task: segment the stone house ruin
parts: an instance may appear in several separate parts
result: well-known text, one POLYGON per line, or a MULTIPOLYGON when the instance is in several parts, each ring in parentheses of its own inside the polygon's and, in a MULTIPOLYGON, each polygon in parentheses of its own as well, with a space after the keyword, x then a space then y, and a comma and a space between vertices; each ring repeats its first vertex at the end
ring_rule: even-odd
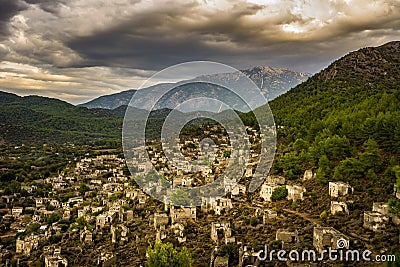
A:
POLYGON ((113 254, 109 253, 103 253, 103 251, 99 257, 98 256, 97 264, 98 266, 107 267, 113 266, 117 261, 117 256, 113 254))
POLYGON ((248 249, 248 247, 246 246, 241 245, 239 248, 239 265, 237 265, 241 267, 244 266, 259 266, 258 252, 253 249, 248 249))
POLYGON ((128 237, 129 229, 125 226, 121 224, 122 225, 117 225, 115 228, 112 224, 110 229, 112 238, 112 243, 122 242, 123 243, 127 243, 129 239, 128 237))
POLYGON ((365 211, 364 214, 364 221, 363 226, 368 229, 374 231, 380 231, 384 229, 389 221, 389 217, 378 212, 372 211, 365 211))
POLYGON ((117 218, 117 214, 116 212, 112 212, 108 211, 104 214, 101 214, 96 217, 96 229, 100 229, 104 227, 108 224, 112 223, 117 218))
POLYGON ((241 184, 237 184, 232 190, 231 192, 231 196, 237 196, 241 194, 245 194, 246 190, 246 186, 241 184))
POLYGON ((13 207, 12 210, 12 214, 14 217, 18 217, 22 215, 23 211, 23 207, 13 207))
POLYGON ((166 232, 166 228, 169 223, 169 218, 167 214, 161 213, 155 213, 154 216, 154 227, 156 231, 156 240, 159 241, 160 241, 166 238, 167 236, 166 232))
POLYGON ((266 224, 271 221, 276 220, 277 216, 277 212, 273 210, 269 209, 258 209, 257 207, 255 214, 256 217, 262 217, 262 220, 263 224, 266 224))
POLYGON ((158 229, 164 226, 165 227, 169 222, 169 218, 167 214, 163 213, 155 213, 154 216, 154 228, 157 229, 158 229))
POLYGON ((352 188, 349 184, 341 182, 329 182, 329 194, 331 197, 335 197, 344 196, 348 194, 349 194, 349 188, 352 192, 352 188))
POLYGON ((394 184, 394 194, 396 197, 396 198, 400 199, 400 190, 398 189, 396 184, 394 184))
POLYGON ((318 252, 322 253, 323 250, 330 248, 335 250, 338 249, 345 249, 343 248, 349 249, 349 238, 335 229, 331 227, 314 227, 313 236, 313 245, 318 252), (339 245, 344 245, 341 247, 337 246, 339 245), (342 240, 342 243, 337 241, 342 240))
POLYGON ((394 214, 390 213, 388 203, 386 202, 376 202, 374 203, 373 204, 373 211, 381 213, 382 215, 386 215, 388 216, 390 221, 396 225, 399 225, 400 223, 400 218, 398 217, 394 214))
POLYGON ((298 232, 297 230, 287 229, 278 229, 276 233, 276 240, 278 240, 282 242, 282 248, 285 249, 297 243, 298 243, 299 239, 298 236, 298 232))
POLYGON ((267 184, 284 185, 285 183, 285 177, 281 176, 278 176, 275 175, 271 176, 267 176, 266 181, 265 183, 267 184))
POLYGON ((299 200, 303 200, 303 193, 307 191, 306 190, 305 187, 297 185, 287 185, 286 187, 288 191, 288 194, 287 199, 290 200, 295 201, 299 200))
POLYGON ((232 208, 232 203, 231 199, 225 198, 217 198, 219 199, 211 198, 203 198, 201 208, 203 212, 207 212, 211 210, 213 210, 214 211, 216 215, 220 215, 224 213, 226 211, 232 208))
POLYGON ((33 235, 26 237, 25 240, 21 240, 19 237, 16 241, 16 253, 18 254, 22 254, 25 256, 29 257, 31 253, 31 251, 37 249, 38 246, 39 236, 33 235))
POLYGON ((212 264, 213 267, 228 267, 229 265, 229 257, 225 256, 217 256, 212 264))
POLYGON ((45 267, 66 267, 68 266, 68 262, 67 259, 61 256, 61 248, 51 247, 47 247, 49 248, 45 248, 44 256, 45 262, 45 267))
POLYGON ((271 198, 273 192, 276 188, 280 187, 279 185, 275 184, 268 184, 264 183, 261 187, 260 192, 260 197, 266 201, 270 202, 272 201, 271 198))
POLYGON ((192 219, 192 220, 196 220, 196 207, 186 207, 180 206, 182 207, 177 207, 171 206, 170 213, 171 220, 171 224, 180 223, 186 223, 187 220, 192 219))
POLYGON ((234 243, 236 238, 232 237, 232 234, 229 222, 222 222, 220 223, 212 222, 211 227, 211 239, 218 244, 223 244, 234 243))
POLYGON ((229 257, 225 256, 222 256, 218 255, 218 247, 215 247, 211 254, 210 265, 210 267, 228 267, 229 265, 229 257))
POLYGON ((88 243, 93 242, 93 236, 92 232, 85 227, 85 229, 81 231, 80 235, 80 239, 82 243, 88 243))
POLYGON ((180 223, 173 224, 171 228, 175 236, 176 236, 179 243, 186 242, 186 237, 184 232, 185 228, 185 226, 184 225, 180 223))
POLYGON ((378 212, 384 215, 388 215, 389 213, 388 207, 388 203, 382 202, 374 202, 373 205, 372 211, 377 212, 378 212))
POLYGON ((346 203, 344 202, 331 201, 331 205, 330 210, 332 215, 334 215, 339 212, 340 212, 344 213, 349 214, 349 211, 346 203))
POLYGON ((305 181, 310 180, 312 180, 313 179, 315 175, 313 174, 312 170, 306 170, 301 180, 305 181))

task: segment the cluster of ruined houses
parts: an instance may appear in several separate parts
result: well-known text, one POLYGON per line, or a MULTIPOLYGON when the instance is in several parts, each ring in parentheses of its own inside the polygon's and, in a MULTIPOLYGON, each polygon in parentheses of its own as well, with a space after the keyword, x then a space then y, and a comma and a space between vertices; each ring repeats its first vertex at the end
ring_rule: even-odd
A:
POLYGON ((154 228, 156 232, 156 240, 159 241, 163 240, 168 237, 174 237, 181 243, 186 241, 185 228, 188 220, 196 220, 196 207, 180 207, 170 206, 169 214, 165 213, 155 213, 153 218, 153 222, 154 228))
MULTIPOLYGON (((144 146, 132 148, 128 154, 132 156, 127 160, 128 166, 135 166, 132 170, 138 175, 144 177, 153 171, 153 165, 157 170, 158 175, 168 177, 172 172, 174 175, 172 182, 174 186, 178 186, 191 187, 214 182, 217 177, 223 172, 231 160, 239 164, 230 164, 234 167, 241 166, 246 162, 246 169, 245 176, 250 178, 253 174, 254 165, 258 162, 259 152, 253 151, 253 148, 237 148, 232 152, 236 155, 230 159, 224 157, 224 151, 232 151, 232 147, 228 144, 230 139, 226 136, 218 136, 215 134, 210 134, 210 138, 216 138, 213 140, 219 140, 217 149, 214 142, 204 142, 196 138, 192 140, 185 140, 181 147, 179 138, 163 142, 163 148, 162 152, 158 151, 153 147, 149 146, 144 146), (190 159, 184 157, 185 151, 192 148, 187 148, 195 144, 199 145, 198 154, 193 151, 186 154, 191 155, 190 159), (195 180, 193 173, 201 173, 202 181, 195 180)), ((264 134, 260 134, 254 129, 250 127, 246 127, 247 132, 251 134, 253 138, 264 138, 264 134)), ((159 188, 157 182, 153 181, 146 181, 147 184, 141 186, 146 189, 159 188)), ((212 131, 216 131, 217 127, 212 126, 210 131, 204 131, 207 135, 212 131)), ((229 133, 230 136, 235 133, 229 133)))
MULTIPOLYGON (((388 203, 382 202, 374 202, 372 206, 372 211, 364 211, 363 226, 367 229, 374 231, 381 231, 385 229, 388 223, 392 223, 396 225, 400 225, 400 218, 393 214, 389 210, 388 203)), ((340 182, 329 182, 329 193, 331 197, 338 198, 346 195, 353 190, 349 184, 340 182)), ((331 201, 331 214, 335 214, 340 212, 345 214, 349 214, 347 203, 344 201, 331 201)), ((400 198, 400 195, 398 194, 396 186, 394 188, 394 193, 397 198, 400 198)))
MULTIPOLYGON (((218 255, 218 249, 221 245, 233 243, 239 246, 239 266, 248 266, 254 264, 258 261, 257 257, 258 253, 236 241, 229 221, 217 221, 211 223, 211 231, 210 236, 216 247, 211 256, 210 266, 228 266, 228 257, 218 255)), ((154 228, 156 231, 156 240, 163 240, 168 237, 176 237, 179 242, 186 242, 185 229, 187 219, 196 220, 196 208, 192 207, 171 207, 169 213, 154 213, 154 228)), ((329 247, 336 249, 338 239, 345 239, 348 247, 349 242, 349 238, 335 229, 330 227, 315 227, 313 235, 313 244, 316 250, 320 252, 329 247)), ((214 214, 220 215, 232 208, 232 200, 229 198, 202 198, 201 212, 208 212, 213 211, 214 214)), ((299 241, 298 232, 294 229, 278 229, 276 233, 276 240, 281 241, 282 247, 287 248, 296 245, 299 241)), ((329 189, 330 195, 334 198, 340 197, 348 194, 351 188, 348 184, 338 182, 329 184, 329 189)), ((278 215, 277 210, 269 209, 257 208, 255 212, 256 217, 265 224, 277 219, 278 215)), ((293 186, 290 199, 295 200, 300 200, 305 190, 304 188, 293 186)), ((275 177, 269 176, 265 184, 269 185, 274 184, 280 186, 285 183, 284 177, 275 177)), ((347 212, 347 207, 345 203, 332 201, 332 209, 333 213, 340 211, 347 212)), ((231 195, 236 196, 246 191, 245 186, 239 184, 232 190, 231 195)))
MULTIPOLYGON (((373 231, 377 232, 384 231, 388 224, 392 223, 396 225, 400 225, 400 218, 390 212, 389 206, 387 202, 375 202, 372 206, 372 211, 364 211, 364 227, 373 231)), ((400 200, 400 195, 395 187, 395 196, 400 200)))
MULTIPOLYGON (((400 220, 398 217, 390 213, 388 207, 388 203, 373 203, 373 207, 372 211, 364 211, 364 227, 371 230, 376 231, 383 230, 390 221, 398 226, 400 220)), ((260 192, 260 197, 266 201, 272 201, 271 198, 275 189, 281 186, 285 186, 288 191, 287 199, 295 201, 303 200, 303 195, 306 190, 304 186, 298 185, 285 185, 285 178, 278 176, 268 176, 265 182, 261 187, 260 192)), ((332 215, 339 213, 349 214, 348 206, 346 201, 343 201, 343 197, 347 195, 353 191, 353 189, 348 183, 340 182, 329 182, 329 195, 336 200, 331 200, 330 207, 330 211, 332 215)), ((302 181, 314 178, 313 172, 309 170, 305 172, 302 181)), ((400 193, 395 184, 394 189, 394 193, 397 198, 400 198, 400 193)))
MULTIPOLYGON (((346 235, 331 227, 326 227, 316 226, 313 231, 313 245, 316 251, 320 253, 328 248, 335 249, 349 249, 350 240, 346 235)), ((387 203, 373 203, 373 212, 366 211, 364 214, 364 227, 374 231, 379 231, 385 228, 388 222, 392 222, 398 225, 400 219, 389 212, 387 203)), ((287 199, 295 201, 303 199, 303 193, 307 191, 303 186, 297 185, 285 185, 285 178, 277 176, 269 176, 261 188, 260 193, 260 197, 267 201, 271 201, 271 197, 274 189, 281 186, 285 186, 288 191, 288 195, 287 199)), ((331 204, 331 214, 343 213, 348 214, 349 212, 345 196, 351 193, 353 189, 349 184, 341 182, 329 182, 329 194, 332 199, 331 204)), ((218 245, 231 243, 235 243, 235 237, 233 237, 229 222, 217 222, 211 224, 211 239, 218 245)), ((296 245, 299 241, 298 230, 289 228, 287 229, 277 229, 275 239, 281 241, 282 249, 289 249, 296 245)), ((258 252, 248 248, 240 243, 236 243, 240 246, 239 253, 239 266, 258 266, 259 263, 258 252)), ((262 219, 263 224, 267 224, 268 222, 277 218, 277 211, 269 209, 256 209, 255 216, 262 219)), ((228 257, 223 257, 218 255, 218 247, 216 247, 211 256, 211 262, 210 266, 219 267, 228 266, 228 257)), ((314 177, 312 171, 306 171, 302 180, 308 180, 314 177)), ((400 191, 395 186, 395 196, 400 199, 400 191)))
MULTIPOLYGON (((76 163, 76 167, 67 173, 63 173, 56 177, 49 177, 38 182, 51 184, 52 191, 50 195, 59 197, 36 197, 28 196, 19 200, 27 199, 35 204, 31 207, 20 207, 12 205, 18 196, 12 195, 1 196, 0 200, 8 207, 0 210, 3 219, 12 221, 10 229, 22 234, 32 224, 39 224, 40 228, 36 233, 22 238, 18 238, 16 242, 16 251, 17 257, 23 256, 28 257, 37 249, 39 240, 45 240, 52 236, 63 232, 60 225, 56 222, 51 224, 47 224, 47 218, 54 213, 58 214, 62 219, 70 220, 73 207, 77 210, 77 218, 84 218, 86 222, 95 225, 95 229, 86 228, 80 232, 81 241, 85 243, 92 242, 96 231, 101 231, 105 228, 110 229, 112 242, 128 242, 128 229, 124 224, 134 217, 133 210, 125 210, 123 206, 128 205, 126 199, 112 198, 116 194, 122 194, 128 199, 136 199, 138 207, 145 204, 148 196, 139 189, 131 186, 127 181, 128 177, 122 172, 125 166, 124 159, 119 158, 115 155, 101 155, 94 158, 84 158, 76 163), (83 179, 89 179, 88 191, 83 197, 79 191, 80 185, 83 179), (23 220, 28 214, 31 221, 27 224, 23 220), (63 201, 60 199, 68 199, 63 201)), ((57 251, 54 255, 47 255, 45 261, 45 266, 67 266, 57 251), (61 265, 56 265, 57 260, 61 265)), ((20 188, 31 194, 38 188, 34 185, 24 185, 20 188)))
MULTIPOLYGON (((316 226, 313 231, 313 245, 316 251, 321 254, 323 250, 334 249, 348 249, 349 247, 350 241, 348 237, 332 227, 324 227, 316 226)), ((211 226, 211 238, 217 245, 211 255, 210 267, 225 267, 229 266, 229 260, 228 256, 221 256, 218 254, 219 246, 223 244, 235 243, 235 238, 232 234, 232 231, 229 222, 213 222, 211 226)), ((299 244, 299 235, 297 229, 286 228, 288 229, 277 229, 275 239, 280 241, 282 249, 288 250, 293 248, 299 244)), ((259 266, 259 252, 242 244, 240 241, 235 244, 239 246, 239 267, 250 266, 259 266)), ((267 210, 263 210, 262 214, 267 214, 266 219, 263 223, 267 223, 267 220, 274 220, 277 215, 273 213, 272 214, 267 210)))
MULTIPOLYGON (((163 240, 168 237, 176 237, 179 243, 186 241, 185 230, 187 220, 196 220, 196 216, 197 212, 195 207, 172 206, 170 207, 166 205, 164 213, 154 213, 154 227, 156 231, 156 240, 163 240), (169 214, 167 212, 169 207, 169 214)), ((200 208, 202 212, 207 213, 211 212, 216 215, 222 215, 232 208, 233 206, 231 198, 203 197, 200 208)), ((238 183, 231 192, 231 197, 236 197, 245 193, 246 187, 238 183)), ((229 223, 221 223, 225 229, 230 229, 229 223)), ((211 236, 214 241, 217 235, 214 235, 212 230, 211 236)), ((220 227, 213 223, 211 228, 220 227)), ((230 238, 230 235, 225 238, 230 238)))
MULTIPOLYGON (((43 248, 44 266, 47 267, 68 267, 68 259, 61 255, 61 247, 55 246, 46 246, 43 248)), ((32 251, 37 249, 40 240, 40 236, 36 235, 31 235, 24 239, 26 240, 17 239, 16 244, 16 253, 26 255, 24 256, 29 256, 32 251)))
MULTIPOLYGON (((132 220, 135 216, 131 210, 124 210, 123 206, 128 203, 123 199, 109 200, 118 192, 122 192, 127 199, 137 199, 138 205, 145 205, 148 197, 139 189, 130 186, 127 182, 127 177, 123 175, 124 160, 112 155, 102 155, 95 158, 86 158, 77 163, 73 172, 67 175, 63 174, 57 177, 48 178, 42 181, 52 185, 53 190, 61 195, 74 191, 74 196, 63 202, 53 197, 43 198, 34 198, 35 207, 24 207, 13 206, 14 196, 1 196, 0 200, 6 204, 8 208, 0 210, 4 217, 13 217, 15 221, 10 227, 18 232, 24 232, 26 228, 22 226, 22 218, 25 210, 32 210, 32 222, 41 224, 40 233, 28 236, 23 239, 17 239, 16 248, 16 253, 21 255, 28 256, 37 249, 39 240, 61 232, 61 228, 56 223, 49 225, 44 224, 45 218, 55 212, 62 215, 62 219, 70 219, 72 207, 78 207, 78 218, 82 217, 88 222, 94 222, 95 229, 86 228, 80 231, 81 243, 87 243, 92 242, 96 231, 110 230, 112 243, 128 243, 129 228, 125 227, 125 222, 132 220), (84 197, 78 194, 80 183, 84 178, 90 178, 89 190, 84 197), (112 173, 108 178, 100 178, 105 173, 112 173), (97 195, 90 195, 96 189, 97 195), (95 205, 89 204, 94 202, 99 203, 95 205)), ((171 207, 169 213, 155 213, 153 222, 156 233, 156 239, 161 240, 174 235, 180 243, 186 241, 185 230, 187 219, 196 220, 196 208, 182 207, 171 207)), ((306 190, 304 186, 297 184, 286 184, 285 177, 275 176, 268 176, 265 183, 261 186, 260 197, 267 201, 271 201, 272 192, 278 187, 285 186, 288 191, 287 199, 294 201, 303 200, 306 190)), ((372 211, 365 211, 364 216, 364 227, 374 231, 379 231, 384 229, 389 222, 399 224, 399 218, 390 213, 387 203, 373 203, 372 211)), ((332 198, 331 205, 331 214, 344 213, 349 213, 348 207, 344 197, 352 191, 352 187, 348 183, 336 182, 329 182, 329 193, 332 198)), ((314 232, 314 246, 319 251, 328 246, 334 247, 337 238, 347 238, 335 229, 327 227, 315 227, 314 232)), ((218 245, 236 242, 229 222, 212 222, 211 227, 211 239, 218 245)), ((212 211, 217 215, 221 215, 232 208, 232 202, 230 198, 203 198, 201 208, 204 213, 212 211)), ((51 266, 67 266, 67 260, 61 256, 61 249, 47 248, 43 252, 46 267, 51 266)), ((298 242, 297 230, 279 229, 276 234, 276 239, 281 240, 283 245, 288 245, 298 242)), ((255 216, 262 218, 264 224, 276 219, 277 212, 270 209, 257 209, 255 216)), ((240 259, 241 263, 251 262, 254 257, 254 252, 242 246, 240 259)), ((246 189, 245 185, 237 184, 229 194, 234 197, 245 193, 246 189)), ((190 177, 178 176, 174 182, 184 186, 192 186, 192 181, 190 177)), ((104 253, 99 255, 98 262, 113 263, 115 256, 104 253)), ((148 170, 149 164, 143 159, 139 157, 134 162, 140 170, 148 170)), ((306 171, 302 180, 311 180, 314 176, 312 171, 306 171)), ((34 185, 27 186, 23 184, 22 189, 30 193, 36 190, 34 185)), ((163 155, 153 152, 158 164, 163 161, 163 155)), ((227 259, 220 259, 216 256, 213 261, 218 267, 219 261, 223 263, 227 259)), ((249 164, 245 175, 252 176, 252 165, 249 164)), ((400 200, 400 191, 395 186, 395 195, 400 200)), ((204 173, 212 178, 214 173, 204 173)))
MULTIPOLYGON (((127 162, 137 167, 136 170, 136 175, 144 177, 153 170, 153 166, 157 169, 157 173, 161 176, 167 176, 172 173, 175 173, 172 182, 174 186, 182 186, 186 187, 197 186, 197 182, 191 174, 200 172, 206 183, 213 182, 216 174, 223 167, 219 166, 215 166, 212 160, 217 159, 220 165, 223 165, 229 161, 223 157, 221 153, 210 153, 206 152, 209 148, 209 144, 205 143, 205 151, 200 151, 198 158, 194 161, 190 163, 184 159, 179 148, 171 147, 164 147, 163 153, 152 150, 148 150, 149 157, 151 158, 150 163, 147 157, 142 156, 144 147, 135 148, 131 151, 135 157, 127 162), (168 160, 172 164, 166 164, 168 160)), ((150 188, 157 187, 157 184, 152 181, 148 184, 144 185, 150 188)), ((185 141, 185 144, 192 144, 192 141, 185 141)), ((229 147, 224 148, 229 150, 229 147)), ((198 141, 196 138, 194 142, 198 141)))

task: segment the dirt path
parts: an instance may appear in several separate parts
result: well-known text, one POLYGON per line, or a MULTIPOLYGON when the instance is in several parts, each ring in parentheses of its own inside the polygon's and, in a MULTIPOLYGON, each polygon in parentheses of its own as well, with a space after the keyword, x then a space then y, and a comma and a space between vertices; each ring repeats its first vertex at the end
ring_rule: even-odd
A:
MULTIPOLYGON (((290 213, 300 217, 307 221, 311 222, 312 223, 316 226, 320 226, 320 222, 319 221, 315 219, 310 217, 308 214, 284 208, 282 210, 288 213, 290 213)), ((243 205, 243 204, 248 208, 254 209, 263 207, 262 203, 254 202, 250 205, 249 203, 243 201, 239 201, 239 203, 243 205)))
POLYGON ((312 218, 307 214, 299 212, 293 210, 285 209, 281 209, 284 211, 298 216, 312 223, 316 226, 320 226, 319 221, 313 218, 312 218))

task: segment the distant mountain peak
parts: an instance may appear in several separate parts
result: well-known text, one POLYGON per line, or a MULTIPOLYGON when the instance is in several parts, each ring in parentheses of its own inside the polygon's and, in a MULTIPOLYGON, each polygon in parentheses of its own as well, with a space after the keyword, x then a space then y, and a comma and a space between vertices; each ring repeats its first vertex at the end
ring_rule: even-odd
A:
MULTIPOLYGON (((297 72, 281 68, 275 68, 267 66, 257 66, 252 68, 240 71, 252 80, 255 84, 259 86, 267 100, 271 100, 286 92, 292 88, 308 79, 312 75, 305 72, 297 72)), ((136 91, 134 90, 123 91, 123 92, 110 95, 102 96, 86 103, 80 105, 89 108, 98 108, 113 109, 124 105, 128 105, 130 100, 136 91)), ((222 80, 227 81, 236 81, 241 76, 237 73, 222 73, 204 76, 214 81, 222 80)), ((144 88, 142 92, 146 92, 146 89, 151 94, 151 90, 163 90, 165 85, 166 84, 161 84, 148 88, 144 88)), ((174 101, 179 102, 179 97, 174 101)), ((151 95, 147 96, 151 99, 151 95)), ((135 103, 139 105, 141 103, 135 103)))

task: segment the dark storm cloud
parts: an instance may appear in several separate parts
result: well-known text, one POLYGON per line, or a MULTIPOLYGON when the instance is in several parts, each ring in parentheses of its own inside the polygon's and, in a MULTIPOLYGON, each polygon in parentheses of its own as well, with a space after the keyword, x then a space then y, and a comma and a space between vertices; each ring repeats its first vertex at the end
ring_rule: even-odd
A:
POLYGON ((4 39, 7 34, 8 36, 9 32, 8 24, 11 18, 12 18, 16 15, 21 11, 27 8, 27 5, 23 2, 19 0, 2 0, 0 4, 0 40, 4 39))
POLYGON ((59 9, 61 5, 68 2, 67 0, 25 0, 25 2, 29 4, 33 4, 37 5, 44 11, 51 13, 58 13, 59 9))
POLYGON ((219 61, 238 67, 260 65, 270 65, 314 72, 325 66, 332 60, 349 51, 363 46, 380 44, 383 40, 367 38, 376 31, 392 29, 386 35, 387 40, 394 37, 400 26, 399 6, 391 2, 383 2, 375 7, 368 6, 368 1, 358 0, 351 7, 343 1, 330 2, 324 1, 292 1, 286 0, 272 6, 265 6, 239 1, 233 1, 228 13, 217 9, 200 9, 198 4, 193 2, 184 6, 173 5, 169 8, 162 8, 138 13, 122 23, 117 23, 110 27, 93 32, 83 37, 72 38, 65 44, 84 59, 81 64, 90 66, 94 65, 119 66, 156 70, 178 63, 194 60, 206 60, 219 61), (372 11, 378 15, 372 21, 369 15, 372 11))
POLYGON ((195 60, 210 60, 218 58, 230 57, 242 50, 237 48, 235 42, 239 41, 243 43, 254 37, 257 30, 250 25, 246 26, 243 18, 249 15, 253 15, 262 7, 255 5, 243 6, 236 11, 220 15, 219 18, 205 19, 203 17, 212 14, 197 14, 191 18, 187 11, 197 6, 192 4, 187 4, 185 8, 176 8, 150 13, 137 14, 134 18, 129 21, 101 31, 96 32, 89 36, 76 38, 69 41, 67 45, 85 59, 88 65, 126 66, 151 70, 158 69, 181 62, 195 60), (196 23, 192 21, 198 19, 196 23))

